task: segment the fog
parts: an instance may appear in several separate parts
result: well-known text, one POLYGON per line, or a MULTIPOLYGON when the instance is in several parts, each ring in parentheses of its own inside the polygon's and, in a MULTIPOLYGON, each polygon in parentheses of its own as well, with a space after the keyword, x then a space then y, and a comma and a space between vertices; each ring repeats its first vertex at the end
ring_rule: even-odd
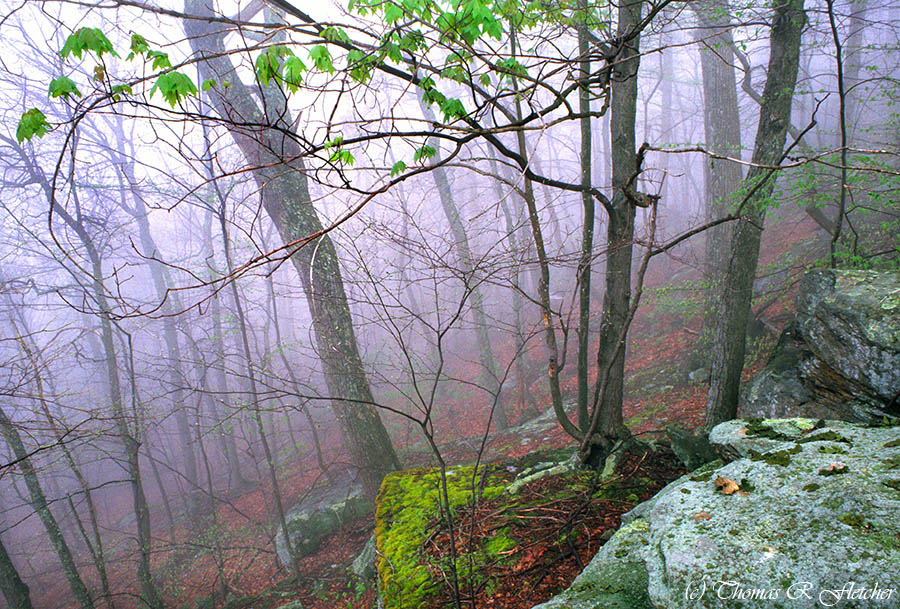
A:
POLYGON ((349 472, 373 499, 383 474, 403 466, 445 465, 443 447, 458 439, 479 447, 483 438, 560 405, 583 454, 607 450, 623 432, 622 387, 644 339, 688 327, 690 370, 709 367, 717 320, 715 294, 728 272, 756 273, 749 318, 774 341, 801 272, 816 265, 897 269, 899 3, 808 0, 785 144, 763 159, 756 137, 769 71, 773 8, 760 2, 643 2, 639 23, 623 28, 620 6, 591 3, 587 25, 561 3, 477 4, 495 16, 482 22, 458 7, 454 27, 409 7, 398 15, 328 3, 271 3, 2 2, 0 84, 0 411, 0 540, 37 607, 179 607, 189 561, 202 552, 217 556, 204 584, 215 605, 251 586, 221 566, 241 554, 243 569, 292 570, 275 559, 273 538, 304 488, 349 472), (737 225, 763 227, 760 263, 736 272, 730 236, 737 225), (99 28, 117 52, 59 53, 81 28, 99 28), (216 535, 225 507, 240 515, 248 537, 216 535), (72 574, 48 533, 48 514, 57 524, 79 571, 72 574), (50 131, 22 133, 22 116, 39 108, 50 131), (174 72, 192 81, 193 90, 165 95, 174 72), (656 322, 649 312, 684 306, 684 317, 656 322), (306 71, 295 81, 283 71, 290 58, 301 59, 306 71), (61 75, 79 91, 58 94, 61 75), (730 141, 713 141, 712 128, 729 133, 730 141), (77 597, 79 573, 88 599, 77 597))

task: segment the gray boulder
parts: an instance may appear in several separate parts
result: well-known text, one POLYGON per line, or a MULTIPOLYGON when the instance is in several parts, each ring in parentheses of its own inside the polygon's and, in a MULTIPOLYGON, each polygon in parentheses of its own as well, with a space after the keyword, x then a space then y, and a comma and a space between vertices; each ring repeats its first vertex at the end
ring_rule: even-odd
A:
POLYGON ((653 609, 648 593, 648 576, 640 550, 647 544, 649 526, 645 519, 639 518, 628 524, 623 525, 617 532, 601 549, 567 590, 533 609, 604 609, 620 607, 624 609, 653 609))
POLYGON ((741 416, 763 418, 799 416, 861 422, 871 422, 900 415, 900 273, 861 271, 814 270, 808 273, 802 281, 797 303, 797 320, 785 329, 767 365, 752 381, 740 408, 741 416))
POLYGON ((794 609, 829 606, 845 608, 894 608, 900 603, 900 427, 868 428, 850 423, 799 419, 775 421, 730 421, 717 426, 709 436, 714 448, 731 462, 716 461, 677 480, 623 518, 624 525, 603 548, 569 590, 539 608, 653 607, 661 609, 708 609, 758 607, 794 609), (628 596, 611 598, 613 592, 628 596))
MULTIPOLYGON (((293 546, 298 558, 310 555, 318 549, 323 539, 334 532, 345 522, 371 513, 374 509, 371 501, 365 496, 361 485, 348 475, 333 482, 315 487, 303 498, 300 504, 291 509, 286 516, 287 526, 293 546)), ((284 539, 283 531, 279 531, 276 540, 276 550, 281 564, 290 565, 290 559, 284 539)))

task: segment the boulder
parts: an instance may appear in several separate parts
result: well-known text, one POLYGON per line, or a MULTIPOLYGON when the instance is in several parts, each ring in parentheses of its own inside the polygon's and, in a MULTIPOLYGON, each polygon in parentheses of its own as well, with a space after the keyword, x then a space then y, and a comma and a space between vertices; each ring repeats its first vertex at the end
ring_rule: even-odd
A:
MULTIPOLYGON (((287 526, 293 546, 298 558, 310 555, 316 551, 324 538, 333 533, 345 522, 371 513, 374 507, 369 499, 365 496, 361 485, 349 473, 333 482, 314 487, 299 503, 286 514, 287 526)), ((276 550, 280 561, 286 565, 291 564, 284 538, 283 531, 279 531, 276 540, 276 550)))
POLYGON ((741 416, 748 418, 767 418, 800 416, 860 422, 871 422, 900 415, 900 273, 859 271, 814 270, 803 278, 797 302, 797 320, 786 327, 768 363, 752 381, 740 408, 741 416))
POLYGON ((352 562, 348 570, 351 575, 359 580, 366 582, 374 580, 376 573, 375 561, 376 557, 376 536, 373 534, 369 539, 360 552, 352 562))
POLYGON ((900 427, 871 428, 844 422, 795 419, 778 421, 736 420, 718 425, 709 436, 713 447, 730 461, 716 461, 677 480, 623 518, 623 525, 568 591, 540 608, 653 607, 663 609, 763 607, 793 609, 829 606, 846 608, 895 607, 900 605, 900 427), (611 587, 629 597, 614 605, 609 595, 611 587), (631 578, 616 570, 617 563, 626 565, 631 578), (641 594, 646 580, 646 598, 641 594))
POLYGON ((648 594, 648 576, 640 551, 648 542, 649 525, 645 519, 639 518, 621 528, 600 550, 567 590, 533 609, 606 609, 620 607, 624 609, 653 609, 648 594))

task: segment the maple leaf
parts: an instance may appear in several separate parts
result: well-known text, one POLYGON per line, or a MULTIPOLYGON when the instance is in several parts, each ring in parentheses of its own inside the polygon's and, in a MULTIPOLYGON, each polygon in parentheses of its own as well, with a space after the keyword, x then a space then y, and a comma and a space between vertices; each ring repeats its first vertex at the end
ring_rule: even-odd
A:
POLYGON ((731 495, 740 490, 739 486, 734 480, 719 476, 714 480, 714 484, 720 491, 723 495, 731 495))

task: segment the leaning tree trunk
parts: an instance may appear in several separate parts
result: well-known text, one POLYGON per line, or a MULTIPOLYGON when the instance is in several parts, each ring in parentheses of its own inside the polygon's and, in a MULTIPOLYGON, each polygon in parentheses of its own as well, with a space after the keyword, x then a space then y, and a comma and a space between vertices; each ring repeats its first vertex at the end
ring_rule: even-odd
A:
POLYGON ((37 477, 37 472, 23 444, 17 428, 0 407, 0 432, 12 450, 16 458, 30 495, 30 502, 42 523, 59 558, 66 576, 75 598, 84 609, 93 609, 94 605, 90 593, 79 575, 74 559, 55 517, 51 511, 37 477))
MULTIPOLYGON (((290 136, 292 120, 282 93, 273 86, 264 89, 264 112, 253 98, 253 90, 242 82, 225 50, 224 39, 228 30, 215 23, 188 18, 183 24, 195 54, 202 60, 198 64, 202 77, 231 84, 209 92, 210 99, 248 163, 261 192, 263 206, 285 244, 296 244, 291 260, 299 274, 310 309, 315 338, 332 404, 354 466, 358 468, 366 494, 374 500, 384 474, 399 468, 399 462, 377 410, 359 352, 335 247, 327 234, 311 240, 311 236, 319 234, 323 227, 311 201, 300 146, 290 136)), ((212 8, 198 0, 186 0, 186 13, 213 17, 212 8)))
POLYGON ((0 537, 0 588, 8 606, 12 609, 33 609, 28 586, 23 582, 2 541, 2 537, 0 537))
POLYGON ((788 0, 776 6, 770 38, 770 58, 752 159, 753 165, 745 180, 744 213, 736 227, 722 293, 721 312, 717 326, 713 352, 710 388, 707 401, 706 428, 710 429, 718 423, 736 417, 742 371, 744 363, 747 323, 751 306, 752 293, 767 202, 774 188, 775 172, 764 167, 779 165, 783 159, 785 139, 790 125, 792 99, 798 71, 801 34, 805 20, 802 0, 788 0))

